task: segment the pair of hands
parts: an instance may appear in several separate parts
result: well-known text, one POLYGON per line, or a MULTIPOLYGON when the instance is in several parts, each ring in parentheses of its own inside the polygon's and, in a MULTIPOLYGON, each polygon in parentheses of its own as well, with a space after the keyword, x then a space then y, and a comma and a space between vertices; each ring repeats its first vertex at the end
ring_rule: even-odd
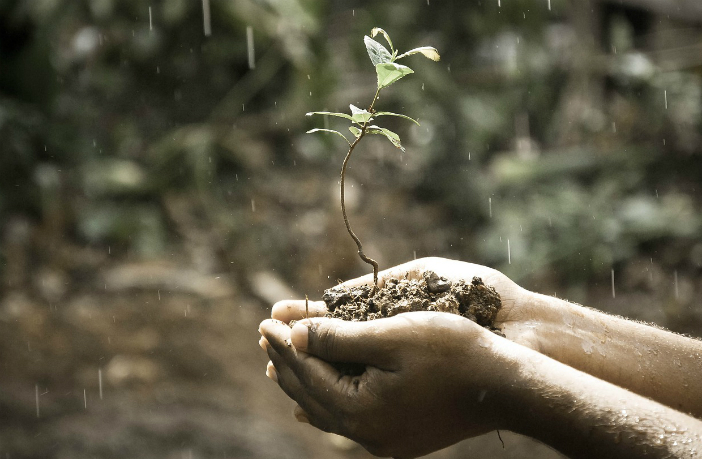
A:
MULTIPOLYGON (((437 450, 467 438, 505 427, 507 420, 499 395, 504 384, 508 384, 515 364, 501 351, 500 341, 505 340, 461 316, 430 312, 414 312, 368 322, 348 322, 320 317, 327 312, 323 302, 309 302, 309 319, 305 319, 305 301, 282 301, 273 306, 272 318, 261 323, 261 345, 271 358, 266 372, 297 404, 295 417, 322 430, 340 434, 358 442, 376 456, 413 457, 437 450), (329 362, 351 362, 364 364, 366 369, 360 376, 343 375, 329 362), (287 324, 292 320, 299 320, 292 329, 287 324)), ((430 270, 453 281, 468 280, 477 275, 499 292, 503 303, 495 325, 503 329, 509 338, 530 345, 530 338, 511 325, 522 322, 528 317, 527 298, 529 293, 496 270, 473 264, 437 258, 427 258, 404 264, 380 273, 380 284, 390 278, 421 279, 423 271, 430 270)), ((351 285, 373 282, 370 275, 345 283, 351 285)))

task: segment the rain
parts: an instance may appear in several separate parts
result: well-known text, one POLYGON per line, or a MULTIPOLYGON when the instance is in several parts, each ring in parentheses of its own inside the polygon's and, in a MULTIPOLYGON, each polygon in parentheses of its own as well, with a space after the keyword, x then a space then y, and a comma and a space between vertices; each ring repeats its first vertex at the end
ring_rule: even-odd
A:
MULTIPOLYGON (((63 0, 9 3, 0 10, 0 349, 3 426, 0 436, 0 457, 209 458, 370 457, 359 444, 295 422, 289 397, 265 374, 269 357, 258 345, 258 327, 279 300, 305 299, 317 302, 331 286, 372 274, 345 228, 339 197, 341 165, 362 123, 352 123, 356 107, 373 118, 347 166, 345 211, 366 252, 384 270, 433 256, 493 268, 524 289, 564 305, 579 305, 696 338, 702 337, 702 63, 702 11, 697 0, 650 2, 645 0, 422 2, 326 2, 315 0, 121 2, 94 0, 78 8, 63 0), (412 69, 373 100, 383 68, 412 69), (424 46, 435 47, 441 61, 401 53, 424 46), (372 38, 386 50, 372 61, 364 37, 372 38), (399 150, 383 131, 397 135, 405 151, 399 150)), ((501 430, 504 448, 494 432, 457 442, 427 458, 512 457, 559 459, 566 456, 532 438, 501 430)), ((578 355, 605 360, 606 338, 592 334, 574 346, 578 355)), ((677 427, 660 441, 688 445, 677 427)), ((634 417, 629 407, 611 410, 620 422, 634 417)), ((564 324, 564 335, 578 335, 578 322, 564 324)), ((637 346, 630 358, 647 358, 647 350, 637 346)), ((536 318, 523 328, 538 335, 536 318)), ((476 352, 491 348, 486 340, 477 341, 476 352)))

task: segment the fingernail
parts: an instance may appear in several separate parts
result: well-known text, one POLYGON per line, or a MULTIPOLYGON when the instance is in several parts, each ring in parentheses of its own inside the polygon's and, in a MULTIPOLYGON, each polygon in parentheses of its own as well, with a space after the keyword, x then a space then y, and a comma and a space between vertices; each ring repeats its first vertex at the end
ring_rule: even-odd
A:
POLYGON ((259 341, 259 344, 261 348, 265 351, 269 350, 268 349, 269 344, 265 337, 261 337, 259 341))
POLYGON ((308 338, 309 330, 308 326, 298 322, 293 327, 291 331, 291 341, 294 347, 299 350, 303 350, 307 349, 308 343, 308 338))
POLYGON ((275 368, 272 363, 272 362, 269 361, 266 370, 266 376, 268 377, 275 382, 278 382, 277 372, 276 372, 275 368))
POLYGON ((304 413, 300 412, 297 412, 293 414, 298 422, 310 424, 310 420, 309 419, 304 413))

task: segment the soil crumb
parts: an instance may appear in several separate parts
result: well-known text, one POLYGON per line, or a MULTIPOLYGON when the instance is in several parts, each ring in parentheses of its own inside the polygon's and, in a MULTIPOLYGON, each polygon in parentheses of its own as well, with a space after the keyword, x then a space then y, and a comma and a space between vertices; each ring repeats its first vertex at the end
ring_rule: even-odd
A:
POLYGON ((363 321, 389 317, 405 312, 418 311, 433 311, 457 314, 467 318, 497 333, 501 334, 494 326, 496 315, 501 306, 501 298, 493 287, 484 284, 481 278, 475 276, 469 284, 464 281, 453 283, 431 271, 426 271, 421 280, 393 279, 386 281, 384 286, 371 296, 372 286, 363 286, 348 288, 338 286, 325 290, 323 297, 328 310, 327 317, 353 321, 363 321))

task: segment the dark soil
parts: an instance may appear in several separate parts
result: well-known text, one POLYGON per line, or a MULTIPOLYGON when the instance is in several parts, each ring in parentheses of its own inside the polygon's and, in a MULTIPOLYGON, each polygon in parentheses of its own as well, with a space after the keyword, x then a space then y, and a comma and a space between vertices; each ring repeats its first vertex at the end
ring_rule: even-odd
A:
POLYGON ((484 284, 481 278, 475 276, 469 284, 463 281, 453 283, 431 271, 426 271, 421 280, 389 279, 374 295, 372 286, 362 286, 350 288, 338 286, 325 290, 323 298, 328 309, 327 317, 338 318, 354 321, 362 321, 394 316, 401 313, 415 311, 434 311, 458 314, 498 333, 500 332, 493 326, 497 313, 501 306, 501 298, 493 287, 484 284))

